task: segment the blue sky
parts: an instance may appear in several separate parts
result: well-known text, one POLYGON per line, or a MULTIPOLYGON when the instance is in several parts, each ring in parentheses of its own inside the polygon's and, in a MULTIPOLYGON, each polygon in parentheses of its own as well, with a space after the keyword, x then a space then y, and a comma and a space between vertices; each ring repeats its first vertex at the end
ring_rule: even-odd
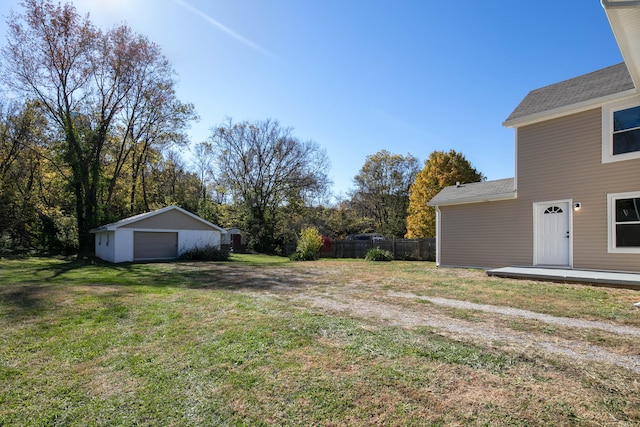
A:
MULTIPOLYGON (((235 121, 277 119, 283 127, 291 127, 299 139, 316 141, 330 156, 334 194, 343 195, 353 187, 353 179, 368 156, 384 149, 396 154, 411 154, 424 161, 433 150, 457 150, 491 180, 514 175, 514 132, 501 124, 529 91, 623 61, 599 0, 476 1, 371 0, 75 0, 76 7, 82 14, 89 12, 93 22, 104 29, 123 22, 161 46, 179 76, 178 95, 183 102, 193 102, 201 119, 191 129, 192 144, 208 139, 211 128, 231 116, 235 121)), ((19 0, 9 0, 1 3, 0 12, 4 18, 10 9, 20 10, 19 0)), ((2 18, 0 33, 6 34, 6 26, 2 18)))

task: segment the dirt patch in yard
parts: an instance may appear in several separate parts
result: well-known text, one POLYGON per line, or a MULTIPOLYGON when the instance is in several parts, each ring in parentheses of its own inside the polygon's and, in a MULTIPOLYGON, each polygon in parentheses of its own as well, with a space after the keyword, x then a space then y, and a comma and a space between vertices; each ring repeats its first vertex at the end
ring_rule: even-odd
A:
MULTIPOLYGON (((348 263, 339 263, 329 266, 319 263, 305 265, 301 263, 291 268, 276 268, 254 272, 243 270, 242 283, 255 285, 249 287, 266 295, 331 312, 338 312, 376 322, 409 328, 427 327, 440 335, 486 347, 538 357, 564 358, 569 363, 602 363, 623 368, 640 375, 640 327, 605 321, 557 316, 501 305, 484 304, 458 299, 423 295, 426 287, 441 285, 440 278, 455 286, 455 281, 509 281, 505 279, 487 278, 483 272, 468 270, 431 269, 430 274, 436 277, 436 282, 418 284, 402 273, 386 275, 374 267, 368 276, 363 276, 361 267, 356 268, 361 273, 351 277, 348 263), (584 338, 588 334, 606 336, 607 345, 599 345, 596 338, 590 341, 584 338), (516 321, 533 322, 538 326, 524 326, 513 327, 516 321), (395 290, 406 288, 414 292, 395 290)), ((590 288, 580 289, 580 285, 569 285, 585 293, 590 288)), ((598 290, 598 292, 625 292, 616 290, 598 290)), ((624 298, 633 298, 634 293, 627 293, 624 298)), ((547 286, 563 286, 551 283, 547 286)), ((420 269, 418 262, 414 268, 420 269)))
MULTIPOLYGON (((571 303, 553 296, 560 289, 593 298, 607 299, 616 298, 631 307, 636 300, 640 300, 640 292, 625 290, 593 288, 581 285, 536 282, 535 284, 507 279, 487 277, 483 271, 455 269, 435 269, 416 263, 368 264, 364 269, 361 263, 338 262, 290 263, 285 267, 266 268, 236 268, 232 265, 215 267, 225 278, 223 288, 229 289, 231 283, 237 292, 255 292, 316 309, 342 313, 371 321, 408 328, 427 327, 440 335, 486 347, 544 358, 564 358, 567 363, 601 363, 626 369, 640 375, 640 309, 632 308, 638 314, 625 320, 628 324, 583 318, 557 316, 505 305, 479 303, 474 301, 493 300, 503 294, 516 305, 529 297, 520 295, 528 287, 548 287, 549 292, 539 293, 537 307, 553 303, 563 310, 562 304, 571 303), (442 292, 447 296, 460 294, 461 298, 424 295, 429 293, 438 295, 442 292)), ((217 282, 206 286, 218 287, 217 282)))
MULTIPOLYGON (((536 333, 515 331, 499 326, 497 322, 482 323, 457 319, 441 314, 426 305, 419 311, 391 303, 345 297, 333 298, 314 296, 297 296, 296 299, 308 302, 311 306, 331 311, 345 312, 355 316, 411 328, 423 326, 432 328, 440 334, 459 340, 472 342, 506 350, 535 354, 545 353, 567 357, 578 361, 606 363, 616 365, 640 374, 640 356, 618 354, 599 347, 575 340, 569 340, 536 333)), ((604 329, 612 333, 640 337, 640 329, 626 326, 616 326, 599 322, 579 321, 572 319, 541 315, 535 312, 537 320, 554 324, 561 324, 565 320, 567 326, 574 328, 604 329)), ((479 308, 479 305, 462 301, 435 299, 431 303, 438 305, 454 305, 458 308, 473 310, 487 310, 491 312, 499 311, 502 315, 518 317, 527 317, 523 310, 495 306, 479 308)), ((409 297, 404 293, 403 298, 409 297)))

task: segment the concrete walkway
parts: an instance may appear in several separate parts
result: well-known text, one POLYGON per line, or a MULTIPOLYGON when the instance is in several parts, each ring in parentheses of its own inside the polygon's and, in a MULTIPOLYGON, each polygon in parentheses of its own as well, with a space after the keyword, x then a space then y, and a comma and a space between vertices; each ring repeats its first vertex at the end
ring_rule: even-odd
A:
POLYGON ((530 267, 505 267, 486 271, 489 276, 493 276, 513 278, 524 278, 538 280, 544 280, 566 282, 573 282, 600 285, 626 287, 640 290, 640 273, 630 273, 599 271, 548 268, 530 267))

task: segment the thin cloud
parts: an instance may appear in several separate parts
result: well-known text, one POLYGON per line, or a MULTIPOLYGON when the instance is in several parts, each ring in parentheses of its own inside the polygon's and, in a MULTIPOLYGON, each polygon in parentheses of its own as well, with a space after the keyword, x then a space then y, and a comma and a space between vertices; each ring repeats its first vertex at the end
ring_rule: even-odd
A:
POLYGON ((239 34, 203 12, 182 0, 173 0, 177 3, 211 24, 220 30, 243 44, 269 57, 276 57, 271 52, 249 39, 239 34))

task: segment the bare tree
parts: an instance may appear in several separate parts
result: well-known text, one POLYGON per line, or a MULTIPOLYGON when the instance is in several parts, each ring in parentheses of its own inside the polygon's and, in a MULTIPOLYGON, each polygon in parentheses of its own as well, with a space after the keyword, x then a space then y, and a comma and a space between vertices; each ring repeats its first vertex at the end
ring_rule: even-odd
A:
POLYGON ((257 251, 270 252, 277 243, 276 231, 285 209, 303 205, 313 196, 323 192, 329 184, 327 173, 329 162, 325 152, 313 141, 302 141, 293 137, 291 128, 282 128, 277 121, 269 119, 252 123, 244 122, 235 124, 230 120, 214 129, 210 140, 217 155, 220 180, 229 190, 234 200, 244 207, 247 220, 246 228, 252 238, 251 244, 257 251))
POLYGON ((145 38, 138 36, 136 40, 137 60, 134 64, 134 80, 131 88, 125 98, 121 112, 117 117, 118 128, 116 134, 119 142, 113 144, 113 160, 112 173, 107 194, 106 209, 110 209, 115 186, 125 165, 130 165, 129 215, 136 213, 135 203, 141 171, 146 165, 150 148, 161 150, 174 145, 184 145, 188 142, 185 132, 191 120, 197 119, 193 104, 183 104, 176 96, 174 86, 173 71, 167 59, 162 55, 159 47, 145 38))
POLYGON ((74 192, 80 255, 88 255, 92 250, 91 229, 99 225, 100 213, 98 197, 103 185, 105 163, 113 162, 111 184, 108 190, 109 200, 123 163, 129 158, 143 159, 146 147, 159 140, 166 141, 172 125, 172 114, 186 106, 176 103, 168 65, 155 46, 123 25, 104 32, 95 28, 87 16, 82 18, 71 3, 57 4, 50 0, 23 0, 24 12, 20 14, 12 13, 8 20, 8 42, 2 50, 4 61, 3 81, 14 90, 38 101, 64 142, 63 157, 71 172, 69 182, 74 192), (124 130, 119 149, 108 149, 115 139, 114 129, 119 120, 124 130))
POLYGON ((194 156, 193 163, 200 181, 200 193, 203 203, 207 201, 212 186, 215 185, 215 178, 214 155, 211 143, 207 142, 200 142, 194 146, 193 153, 194 156))

